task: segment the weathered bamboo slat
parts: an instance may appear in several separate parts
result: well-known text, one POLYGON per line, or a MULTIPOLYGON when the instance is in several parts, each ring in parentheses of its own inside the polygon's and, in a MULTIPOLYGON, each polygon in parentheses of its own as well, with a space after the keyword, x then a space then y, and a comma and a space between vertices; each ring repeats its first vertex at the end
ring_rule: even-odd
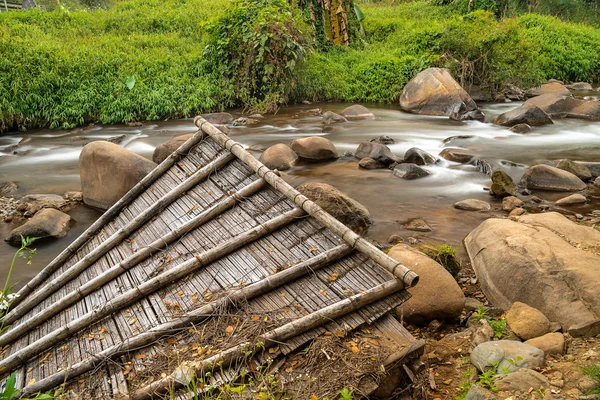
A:
POLYGON ((143 212, 137 216, 126 225, 117 231, 103 242, 91 252, 57 277, 35 292, 35 296, 31 296, 24 301, 5 316, 3 321, 5 325, 10 325, 19 318, 23 316, 34 307, 40 303, 57 290, 61 288, 64 284, 77 276, 111 249, 122 241, 146 222, 190 189, 203 180, 216 170, 231 161, 235 156, 230 153, 225 153, 197 171, 185 181, 161 198, 143 212))
POLYGON ((48 279, 53 272, 63 264, 83 245, 97 233, 101 228, 112 220, 121 210, 135 199, 154 182, 159 178, 193 147, 199 143, 203 138, 203 134, 199 131, 191 138, 183 144, 157 167, 147 175, 137 184, 123 197, 108 210, 97 220, 81 235, 74 241, 24 286, 18 291, 19 297, 13 300, 11 306, 12 310, 29 295, 34 290, 46 280, 48 279))
POLYGON ((200 116, 195 118, 195 123, 201 131, 207 134, 217 143, 234 154, 254 171, 260 177, 304 210, 312 217, 321 222, 354 248, 368 256, 403 282, 409 287, 417 285, 419 277, 415 272, 383 253, 369 242, 361 237, 329 214, 316 204, 287 183, 264 165, 243 148, 243 146, 224 134, 200 116))
POLYGON ((102 363, 128 353, 133 350, 147 346, 166 335, 170 335, 182 329, 187 329, 191 324, 199 322, 210 317, 218 311, 234 306, 243 301, 252 299, 291 282, 305 275, 313 272, 349 254, 353 250, 349 245, 342 244, 307 260, 269 276, 255 283, 236 290, 231 293, 212 302, 208 303, 180 318, 157 326, 147 331, 108 348, 86 360, 80 362, 67 369, 60 371, 26 387, 21 394, 24 397, 30 396, 36 393, 44 392, 93 369, 102 363))
MULTIPOLYGON (((264 342, 264 347, 269 348, 291 338, 358 309, 377 300, 403 289, 405 284, 399 280, 394 279, 321 309, 297 320, 283 325, 259 336, 256 340, 264 342)), ((256 347, 254 343, 245 342, 204 360, 196 362, 187 362, 181 365, 170 375, 136 391, 129 399, 134 400, 143 400, 148 399, 155 395, 161 395, 172 389, 181 388, 199 373, 201 377, 217 365, 221 368, 248 357, 245 352, 250 350, 254 351, 256 347)))
POLYGON ((139 250, 131 256, 107 270, 79 288, 69 293, 53 304, 39 312, 19 325, 5 332, 0 338, 0 347, 10 343, 73 304, 77 301, 141 262, 157 252, 165 248, 173 241, 177 240, 190 231, 211 220, 243 199, 255 193, 266 185, 264 180, 259 179, 241 190, 226 197, 201 213, 185 224, 163 236, 159 238, 147 246, 139 250))

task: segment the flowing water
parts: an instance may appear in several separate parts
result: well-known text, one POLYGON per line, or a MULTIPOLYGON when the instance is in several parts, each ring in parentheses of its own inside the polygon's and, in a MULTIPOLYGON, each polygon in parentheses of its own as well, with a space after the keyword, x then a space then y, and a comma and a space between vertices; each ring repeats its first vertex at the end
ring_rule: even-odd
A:
MULTIPOLYGON (((518 181, 527 166, 550 160, 565 158, 584 161, 600 161, 600 122, 593 123, 576 120, 559 120, 553 125, 536 128, 527 135, 514 134, 506 128, 474 121, 456 122, 444 117, 429 117, 403 113, 393 106, 366 105, 376 114, 376 119, 324 126, 321 119, 306 111, 317 108, 339 112, 349 104, 328 103, 287 107, 254 125, 232 128, 229 136, 248 147, 257 156, 270 145, 309 136, 324 136, 334 142, 340 154, 355 150, 360 143, 381 135, 391 136, 397 143, 388 146, 400 158, 410 147, 418 147, 437 156, 444 147, 463 147, 495 167, 500 167, 518 181), (460 136, 444 143, 445 138, 460 136)), ((467 233, 491 215, 505 215, 498 210, 499 203, 490 197, 484 189, 490 182, 489 176, 478 171, 476 167, 445 161, 428 168, 432 175, 411 182, 395 177, 387 170, 366 170, 358 168, 358 160, 344 155, 339 160, 315 164, 301 164, 286 172, 283 177, 294 186, 309 181, 325 182, 335 186, 368 207, 374 222, 367 235, 384 243, 392 232, 406 238, 410 236, 428 242, 443 242, 458 245, 467 233), (451 205, 466 198, 475 198, 491 202, 495 209, 491 214, 455 210, 451 205), (422 218, 432 227, 432 232, 425 233, 404 230, 401 223, 412 218, 422 218)), ((146 124, 141 127, 113 126, 94 126, 67 131, 41 130, 0 136, 0 182, 11 180, 19 184, 18 195, 37 193, 62 193, 80 189, 78 170, 78 155, 87 140, 122 136, 120 145, 150 159, 155 147, 174 136, 195 131, 192 119, 146 124), (18 149, 21 155, 10 155, 10 146, 25 141, 18 149)), ((16 268, 13 280, 26 281, 50 261, 101 214, 97 211, 80 205, 71 211, 75 224, 67 237, 57 241, 37 244, 38 254, 30 267, 21 262, 16 268)), ((499 114, 520 105, 516 103, 482 105, 488 122, 499 114)), ((6 275, 14 249, 6 244, 0 243, 0 278, 6 275)), ((0 223, 0 234, 6 237, 14 225, 0 223)), ((562 194, 543 193, 538 196, 553 201, 562 194)), ((597 200, 581 209, 600 208, 597 200)))

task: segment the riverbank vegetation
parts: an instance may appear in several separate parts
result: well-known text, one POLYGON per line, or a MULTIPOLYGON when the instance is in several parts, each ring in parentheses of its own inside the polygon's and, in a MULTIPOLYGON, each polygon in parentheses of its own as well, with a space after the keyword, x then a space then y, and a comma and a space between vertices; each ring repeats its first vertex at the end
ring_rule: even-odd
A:
POLYGON ((509 83, 529 87, 551 78, 573 81, 598 81, 600 73, 600 30, 595 27, 597 10, 583 0, 568 0, 574 4, 565 14, 565 21, 553 16, 527 13, 530 5, 510 6, 498 0, 475 1, 469 13, 469 1, 360 1, 348 13, 349 46, 323 39, 320 15, 283 0, 184 0, 165 2, 154 0, 121 0, 112 2, 108 8, 77 10, 61 7, 50 12, 41 10, 1 13, 0 21, 0 131, 40 127, 67 128, 91 122, 112 123, 185 117, 198 113, 240 106, 253 111, 272 111, 285 102, 331 100, 394 103, 408 80, 421 70, 433 65, 448 67, 463 84, 475 84, 494 91, 509 83), (584 9, 588 24, 573 22, 581 13, 584 9))

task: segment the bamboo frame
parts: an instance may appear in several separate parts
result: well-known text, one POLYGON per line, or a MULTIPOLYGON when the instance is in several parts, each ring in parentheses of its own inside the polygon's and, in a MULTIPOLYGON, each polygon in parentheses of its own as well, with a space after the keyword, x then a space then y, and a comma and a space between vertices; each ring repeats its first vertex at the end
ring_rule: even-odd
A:
POLYGON ((90 239, 105 225, 118 215, 124 207, 128 205, 159 178, 178 161, 181 157, 185 155, 204 138, 202 132, 198 131, 194 136, 184 143, 159 165, 147 175, 116 203, 110 208, 52 261, 17 292, 19 296, 12 301, 10 309, 14 309, 19 304, 32 292, 40 285, 44 282, 82 246, 90 239))
POLYGON ((228 152, 219 156, 205 166, 195 172, 183 182, 174 188, 114 233, 75 264, 41 288, 35 291, 35 295, 30 297, 6 315, 3 320, 3 325, 10 325, 44 300, 68 282, 76 277, 87 268, 143 225, 154 216, 182 195, 205 179, 216 170, 233 160, 235 156, 228 152))
POLYGON ((21 396, 26 397, 49 390, 69 380, 79 376, 94 369, 99 365, 108 360, 117 358, 134 350, 150 345, 162 337, 173 334, 180 330, 189 328, 191 324, 198 323, 205 319, 210 317, 220 310, 233 307, 241 301, 253 299, 291 282, 328 265, 333 262, 346 256, 354 250, 346 244, 342 244, 333 248, 245 287, 236 290, 227 296, 221 297, 214 301, 206 304, 182 317, 176 320, 159 325, 147 331, 108 348, 86 360, 57 372, 23 389, 21 396))
POLYGON ((349 244, 391 273, 409 287, 415 286, 418 282, 419 278, 417 274, 402 264, 383 253, 369 242, 354 232, 321 208, 315 203, 303 195, 245 150, 243 146, 224 134, 200 116, 193 121, 200 130, 208 135, 216 142, 235 155, 253 170, 270 185, 304 210, 311 216, 323 224, 349 244))
MULTIPOLYGON (((363 292, 323 308, 299 319, 283 325, 257 337, 255 343, 259 341, 264 342, 264 348, 272 347, 282 342, 356 310, 366 305, 390 295, 405 288, 401 281, 394 279, 363 292)), ((247 357, 244 352, 256 347, 253 343, 245 342, 201 361, 193 362, 187 362, 179 366, 172 374, 138 390, 129 397, 130 400, 144 400, 149 399, 153 396, 167 393, 169 390, 183 387, 191 377, 200 373, 201 377, 207 371, 212 370, 216 364, 219 368, 226 367, 247 357)))
POLYGON ((199 268, 208 264, 288 224, 295 219, 305 216, 303 209, 295 208, 228 240, 219 246, 208 250, 137 286, 110 300, 100 308, 87 313, 40 338, 36 341, 17 351, 8 357, 0 361, 0 373, 14 369, 40 353, 50 348, 54 345, 96 322, 130 305, 174 281, 182 278, 199 268))
POLYGON ((177 240, 192 230, 208 222, 237 203, 244 198, 252 195, 264 187, 266 183, 263 179, 258 179, 240 190, 226 197, 201 213, 183 225, 151 243, 124 260, 116 264, 79 288, 69 293, 59 300, 6 332, 0 338, 0 347, 10 343, 30 331, 34 328, 75 303, 84 297, 156 253, 168 247, 169 244, 177 240))

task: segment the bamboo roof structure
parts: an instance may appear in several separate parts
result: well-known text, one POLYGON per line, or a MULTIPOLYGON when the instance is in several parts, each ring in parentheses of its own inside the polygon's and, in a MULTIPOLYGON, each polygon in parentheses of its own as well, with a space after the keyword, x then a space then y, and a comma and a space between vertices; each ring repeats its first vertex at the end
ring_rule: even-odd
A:
POLYGON ((394 318, 383 316, 410 298, 407 288, 418 283, 418 275, 373 246, 286 183, 276 172, 268 169, 241 146, 201 117, 196 117, 197 133, 150 173, 26 285, 2 322, 9 328, 0 335, 0 378, 15 375, 20 398, 61 389, 64 398, 125 399, 166 398, 189 398, 190 385, 198 379, 212 387, 233 382, 245 371, 291 357, 319 337, 333 333, 335 337, 350 337, 366 326, 369 336, 379 331, 380 340, 403 342, 385 356, 385 364, 405 363, 421 354, 423 343, 414 339, 394 318))

